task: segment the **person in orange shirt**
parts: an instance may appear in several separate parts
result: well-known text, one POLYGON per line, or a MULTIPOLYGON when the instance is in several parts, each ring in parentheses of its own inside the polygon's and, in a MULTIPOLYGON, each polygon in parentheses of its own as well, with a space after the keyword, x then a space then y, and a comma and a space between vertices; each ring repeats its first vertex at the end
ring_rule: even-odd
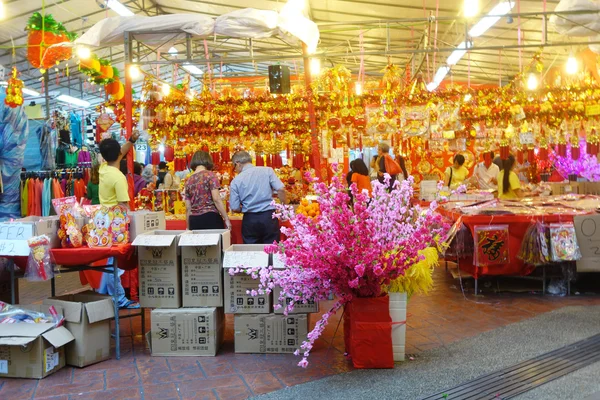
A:
POLYGON ((362 192, 363 190, 367 190, 370 198, 371 197, 372 191, 371 180, 369 174, 369 170, 363 160, 359 158, 354 160, 350 163, 351 173, 349 184, 356 183, 358 192, 362 192))

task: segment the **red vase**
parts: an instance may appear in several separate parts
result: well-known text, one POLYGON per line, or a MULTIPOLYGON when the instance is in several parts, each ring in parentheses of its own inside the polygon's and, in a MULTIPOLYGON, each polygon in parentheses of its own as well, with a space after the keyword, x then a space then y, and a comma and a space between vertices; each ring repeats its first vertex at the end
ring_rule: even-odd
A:
POLYGON ((394 364, 391 331, 392 322, 389 311, 389 297, 387 296, 372 298, 355 298, 345 306, 344 315, 344 335, 346 352, 350 355, 355 368, 393 368, 394 364))

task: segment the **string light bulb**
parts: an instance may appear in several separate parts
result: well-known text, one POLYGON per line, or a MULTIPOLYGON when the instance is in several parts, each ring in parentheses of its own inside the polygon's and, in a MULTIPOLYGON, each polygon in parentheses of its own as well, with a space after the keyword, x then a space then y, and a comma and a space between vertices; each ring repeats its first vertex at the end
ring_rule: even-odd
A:
POLYGON ((468 102, 472 99, 472 95, 470 93, 466 93, 468 94, 465 94, 464 98, 464 102, 468 102))
POLYGON ((576 58, 571 54, 568 58, 566 65, 566 70, 567 74, 573 75, 577 73, 578 71, 578 63, 576 58))
POLYGON ((77 51, 77 55, 79 59, 87 60, 88 59, 91 57, 91 52, 89 48, 87 47, 81 46, 83 47, 78 47, 77 51))
POLYGON ((363 91, 362 85, 361 82, 356 82, 355 85, 355 92, 357 96, 358 96, 362 95, 363 91))
POLYGON ((139 79, 141 75, 141 72, 138 66, 136 65, 130 65, 128 69, 128 72, 131 79, 134 80, 139 79))
POLYGON ((535 74, 531 73, 528 78, 527 82, 527 86, 528 90, 533 90, 537 89, 538 85, 538 80, 535 74))
POLYGON ((163 95, 168 96, 171 90, 171 88, 169 84, 165 83, 162 86, 162 91, 163 95))

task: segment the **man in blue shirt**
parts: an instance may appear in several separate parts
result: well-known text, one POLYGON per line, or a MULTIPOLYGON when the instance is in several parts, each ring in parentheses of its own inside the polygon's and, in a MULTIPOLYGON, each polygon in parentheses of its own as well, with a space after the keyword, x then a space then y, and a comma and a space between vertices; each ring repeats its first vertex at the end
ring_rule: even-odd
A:
POLYGON ((286 196, 283 184, 271 167, 257 167, 252 164, 252 159, 247 151, 239 151, 233 155, 232 159, 237 175, 230 184, 230 209, 234 212, 243 212, 242 233, 244 244, 270 244, 280 240, 279 220, 273 218, 274 207, 273 203, 273 191, 276 191, 281 202, 285 204, 286 196))

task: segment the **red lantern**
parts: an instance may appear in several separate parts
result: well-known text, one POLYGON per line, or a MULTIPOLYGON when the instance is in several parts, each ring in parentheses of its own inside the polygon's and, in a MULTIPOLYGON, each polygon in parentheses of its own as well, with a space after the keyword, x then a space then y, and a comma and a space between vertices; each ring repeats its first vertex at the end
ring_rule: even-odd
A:
POLYGON ((509 146, 506 144, 504 144, 500 146, 500 156, 502 160, 504 160, 508 158, 509 154, 509 146))
POLYGON ((166 162, 171 162, 174 160, 175 154, 174 149, 172 146, 168 145, 169 146, 165 146, 164 154, 164 158, 166 162))
POLYGON ((354 126, 356 129, 363 130, 366 128, 366 121, 364 117, 361 117, 354 119, 354 126))
POLYGON ((328 119, 328 125, 329 129, 334 130, 336 130, 340 128, 341 126, 341 122, 339 118, 335 117, 328 119))
POLYGON ((577 145, 577 147, 572 147, 571 150, 571 158, 574 160, 578 160, 580 157, 580 149, 577 145))
POLYGON ((560 157, 565 157, 566 155, 566 144, 564 143, 559 143, 557 146, 557 152, 560 157))
MULTIPOLYGON (((524 160, 524 154, 523 150, 518 150, 517 153, 517 160, 519 164, 523 164, 524 160)), ((504 159, 508 158, 508 155, 506 158, 502 158, 504 159)))
POLYGON ((348 115, 349 116, 343 117, 342 121, 344 125, 352 125, 354 121, 354 118, 352 116, 348 115))
POLYGON ((541 149, 540 147, 538 154, 538 158, 543 161, 549 160, 548 159, 548 149, 544 147, 542 147, 541 149))
POLYGON ((151 164, 156 166, 157 165, 160 163, 160 152, 156 151, 153 151, 151 154, 151 164))
POLYGON ((535 155, 534 148, 528 148, 527 151, 528 162, 531 164, 535 162, 535 155))

